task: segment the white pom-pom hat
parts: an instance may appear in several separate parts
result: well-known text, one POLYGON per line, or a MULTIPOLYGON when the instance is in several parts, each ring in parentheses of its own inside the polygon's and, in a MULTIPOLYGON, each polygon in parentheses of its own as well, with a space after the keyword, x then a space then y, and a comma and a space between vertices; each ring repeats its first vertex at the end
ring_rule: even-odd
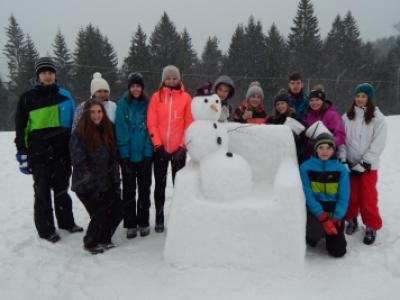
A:
POLYGON ((90 89, 91 95, 93 96, 97 91, 102 90, 107 90, 110 94, 110 87, 108 83, 105 79, 102 78, 102 74, 98 72, 97 72, 93 74, 93 78, 91 82, 90 89))

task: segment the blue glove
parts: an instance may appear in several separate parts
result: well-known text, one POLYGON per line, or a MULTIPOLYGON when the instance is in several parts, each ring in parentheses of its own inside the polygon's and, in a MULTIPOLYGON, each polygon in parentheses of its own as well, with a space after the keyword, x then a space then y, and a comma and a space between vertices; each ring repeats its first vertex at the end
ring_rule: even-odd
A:
POLYGON ((32 170, 28 164, 27 155, 21 154, 16 154, 16 159, 19 163, 19 168, 21 173, 22 172, 24 174, 28 174, 26 175, 32 174, 32 170))

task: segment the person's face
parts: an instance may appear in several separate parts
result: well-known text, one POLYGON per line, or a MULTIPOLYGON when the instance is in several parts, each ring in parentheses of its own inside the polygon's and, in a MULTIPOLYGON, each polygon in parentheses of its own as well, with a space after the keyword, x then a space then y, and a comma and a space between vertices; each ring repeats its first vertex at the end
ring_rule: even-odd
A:
POLYGON ((130 86, 129 90, 131 94, 134 98, 139 98, 141 96, 142 92, 142 86, 138 84, 135 83, 130 86))
POLYGON ((289 107, 287 102, 285 101, 277 101, 275 107, 278 113, 283 114, 287 112, 288 108, 289 107))
POLYGON ((55 78, 56 74, 53 72, 48 70, 46 71, 41 72, 38 74, 39 82, 45 86, 49 86, 55 83, 55 78))
POLYGON ((364 107, 366 106, 368 101, 368 97, 367 94, 361 92, 361 93, 356 94, 355 98, 355 102, 356 106, 360 107, 364 107))
POLYGON ((324 160, 329 160, 332 156, 334 153, 334 151, 333 147, 328 144, 322 144, 318 146, 316 152, 319 159, 324 160))
POLYGON ((174 76, 167 76, 164 82, 166 86, 171 87, 176 87, 179 83, 179 79, 174 76))
POLYGON ((317 98, 311 98, 309 101, 309 105, 312 110, 316 111, 320 109, 321 109, 322 105, 323 105, 323 101, 321 99, 317 98))
POLYGON ((249 102, 251 106, 255 108, 259 106, 261 103, 262 99, 260 95, 256 94, 254 95, 249 98, 249 102))
POLYGON ((99 125, 101 122, 103 118, 103 112, 101 107, 99 106, 101 105, 94 104, 96 105, 92 105, 90 109, 90 117, 91 121, 97 125, 99 125))
POLYGON ((224 84, 220 84, 218 87, 216 92, 219 97, 222 100, 220 101, 224 101, 228 98, 230 91, 230 87, 224 84))
POLYGON ((299 94, 302 90, 304 86, 304 84, 302 80, 293 80, 289 81, 289 87, 290 91, 294 94, 299 94))
POLYGON ((107 90, 101 89, 103 90, 99 90, 95 92, 94 97, 97 99, 104 101, 108 99, 109 98, 109 94, 110 94, 108 90, 107 90))

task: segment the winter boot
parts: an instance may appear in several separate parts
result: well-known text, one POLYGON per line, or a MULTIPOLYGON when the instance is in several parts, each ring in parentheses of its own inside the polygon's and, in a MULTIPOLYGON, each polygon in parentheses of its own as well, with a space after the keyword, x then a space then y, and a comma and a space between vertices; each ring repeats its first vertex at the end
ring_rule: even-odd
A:
POLYGON ((358 222, 356 218, 352 219, 350 219, 347 223, 346 229, 345 232, 347 235, 351 235, 355 233, 356 230, 357 232, 358 226, 358 222))
POLYGON ((99 245, 98 246, 102 248, 103 248, 104 251, 107 251, 108 250, 116 247, 116 245, 111 242, 107 243, 99 243, 99 245))
POLYGON ((132 239, 137 237, 137 229, 135 228, 128 228, 127 231, 127 237, 128 239, 132 239))
POLYGON ((59 241, 61 239, 57 232, 54 232, 47 237, 45 239, 50 242, 55 243, 59 241))
POLYGON ((83 228, 75 224, 70 228, 66 230, 70 231, 68 232, 71 233, 83 232, 83 228))
POLYGON ((365 235, 363 240, 364 244, 369 245, 373 244, 376 238, 376 230, 371 228, 368 228, 367 226, 366 230, 365 235))
POLYGON ((139 228, 140 234, 141 235, 139 236, 144 237, 150 234, 150 227, 141 227, 139 228))
POLYGON ((95 245, 97 246, 88 247, 84 246, 84 249, 90 253, 94 255, 103 253, 104 252, 104 248, 99 245, 95 245))
POLYGON ((155 232, 159 233, 163 233, 164 231, 164 224, 162 223, 158 223, 160 224, 156 224, 155 227, 155 232))

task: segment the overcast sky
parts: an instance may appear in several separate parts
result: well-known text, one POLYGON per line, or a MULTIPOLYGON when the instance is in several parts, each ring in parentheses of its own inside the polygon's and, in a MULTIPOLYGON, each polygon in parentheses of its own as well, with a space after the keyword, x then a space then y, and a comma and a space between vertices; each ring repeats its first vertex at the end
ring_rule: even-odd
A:
MULTIPOLYGON (((264 33, 268 30, 272 23, 276 24, 280 31, 286 36, 290 30, 297 8, 298 0, 226 0, 222 1, 210 0, 191 1, 175 0, 156 1, 152 0, 115 0, 111 1, 101 0, 92 1, 76 0, 1 0, 0 7, 0 47, 2 51, 6 40, 4 28, 8 25, 8 17, 13 13, 24 32, 31 35, 41 55, 45 55, 47 51, 51 52, 51 46, 58 27, 66 37, 69 49, 74 48, 75 38, 80 26, 85 26, 90 22, 100 28, 101 32, 109 37, 117 52, 120 62, 127 54, 131 37, 139 23, 149 36, 165 10, 180 31, 186 27, 190 34, 196 51, 200 54, 208 36, 216 35, 220 41, 220 46, 224 51, 228 48, 231 36, 238 23, 246 23, 251 14, 264 25, 264 33)), ((344 15, 348 10, 352 12, 358 22, 363 39, 371 41, 378 38, 390 36, 398 33, 393 26, 400 21, 400 0, 313 0, 314 8, 319 20, 322 37, 326 36, 337 13, 344 15)), ((0 72, 4 75, 6 65, 4 55, 0 52, 0 72)))

